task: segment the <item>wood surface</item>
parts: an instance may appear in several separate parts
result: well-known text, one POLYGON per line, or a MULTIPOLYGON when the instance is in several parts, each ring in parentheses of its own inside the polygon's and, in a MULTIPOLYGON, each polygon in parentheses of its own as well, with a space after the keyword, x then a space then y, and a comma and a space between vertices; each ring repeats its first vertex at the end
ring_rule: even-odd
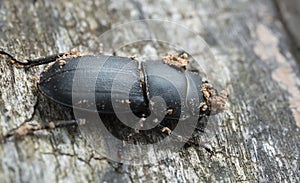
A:
MULTIPOLYGON (((40 132, 20 139, 0 143, 0 182, 151 182, 155 181, 182 182, 300 182, 300 116, 299 65, 292 52, 291 39, 287 33, 274 2, 270 0, 242 0, 144 1, 82 1, 78 0, 66 1, 42 1, 0 0, 0 47, 19 59, 36 58, 56 53, 67 52, 74 48, 82 52, 97 54, 101 51, 101 46, 108 47, 114 44, 114 39, 101 43, 99 37, 106 31, 126 22, 151 18, 172 21, 202 37, 207 43, 217 62, 208 63, 211 68, 222 71, 213 80, 220 80, 224 87, 230 94, 227 111, 210 118, 206 133, 202 135, 201 141, 215 151, 215 155, 211 157, 203 148, 189 147, 176 152, 165 151, 165 159, 155 164, 136 166, 115 163, 104 157, 95 154, 78 128, 66 128, 40 132)), ((39 94, 36 85, 37 77, 45 66, 35 67, 27 71, 13 66, 7 62, 7 57, 1 57, 0 72, 0 134, 4 135, 27 120, 46 123, 52 120, 72 119, 72 111, 58 105, 39 94)), ((106 51, 125 56, 150 54, 159 55, 168 52, 151 43, 137 43, 124 49, 112 48, 106 51)), ((188 38, 173 30, 164 30, 168 36, 180 43, 189 43, 191 48, 196 50, 199 43, 192 37, 188 38)), ((160 33, 146 26, 136 28, 155 38, 160 33)), ((129 39, 132 32, 126 28, 125 32, 115 35, 129 39)))

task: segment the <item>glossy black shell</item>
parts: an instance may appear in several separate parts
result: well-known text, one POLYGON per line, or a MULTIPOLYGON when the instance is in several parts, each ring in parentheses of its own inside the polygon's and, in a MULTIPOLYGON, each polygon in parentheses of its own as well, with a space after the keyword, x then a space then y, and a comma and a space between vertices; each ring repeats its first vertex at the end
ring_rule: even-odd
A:
POLYGON ((166 114, 166 109, 161 109, 161 103, 152 102, 152 97, 157 96, 162 97, 167 108, 171 111, 166 116, 169 118, 178 118, 183 113, 190 115, 202 115, 199 106, 200 102, 205 102, 201 91, 202 79, 199 74, 186 70, 181 69, 165 64, 158 60, 141 62, 124 57, 110 56, 80 56, 80 57, 64 59, 56 62, 41 73, 40 81, 38 85, 40 91, 47 97, 56 102, 66 106, 89 111, 95 109, 100 113, 112 113, 116 110, 126 113, 133 112, 137 117, 147 116, 151 113, 160 114, 166 114), (74 104, 74 92, 77 92, 83 97, 74 104), (80 82, 75 81, 80 84, 74 91, 75 73, 77 78, 80 78, 80 82), (86 84, 95 79, 94 88, 87 87, 86 84))

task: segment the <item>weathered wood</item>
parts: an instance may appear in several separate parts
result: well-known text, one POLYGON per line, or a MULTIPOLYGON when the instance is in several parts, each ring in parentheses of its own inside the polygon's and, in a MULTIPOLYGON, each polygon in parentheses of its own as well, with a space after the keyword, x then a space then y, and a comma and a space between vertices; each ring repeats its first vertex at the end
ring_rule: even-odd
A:
MULTIPOLYGON (((195 1, 156 1, 152 2, 122 1, 111 2, 107 1, 35 1, 29 2, 0 0, 1 25, 0 40, 1 47, 19 59, 35 58, 76 48, 83 52, 98 53, 102 44, 110 45, 115 41, 99 42, 101 34, 120 23, 145 18, 158 18, 173 21, 202 36, 209 45, 220 65, 212 66, 223 71, 219 75, 225 82, 225 88, 230 93, 229 110, 210 119, 207 132, 202 139, 214 149, 216 153, 211 159, 205 150, 192 147, 173 153, 165 152, 166 159, 154 165, 137 166, 121 165, 95 154, 78 131, 71 129, 59 129, 30 136, 17 140, 0 143, 0 182, 85 182, 90 181, 97 182, 105 180, 119 182, 139 181, 138 182, 163 180, 167 181, 190 182, 218 181, 233 182, 247 181, 252 182, 300 182, 300 129, 299 66, 291 53, 287 37, 272 0, 259 1, 230 0, 214 1, 209 0, 195 1)), ((72 119, 72 112, 54 103, 37 93, 36 82, 36 74, 40 73, 44 67, 33 68, 26 72, 7 63, 5 57, 1 57, 0 76, 1 99, 0 134, 6 134, 9 130, 18 126, 27 119, 43 122, 59 119, 72 119)), ((116 50, 117 54, 129 55, 158 54, 165 53, 166 50, 156 50, 156 44, 135 44, 123 50, 116 50)), ((181 36, 179 31, 168 34, 179 42, 189 42, 194 49, 198 44, 194 43, 194 39, 181 36)), ((136 28, 146 32, 149 31, 146 26, 136 28)), ((116 36, 131 36, 130 31, 116 36)), ((148 32, 155 38, 158 32, 148 32)))

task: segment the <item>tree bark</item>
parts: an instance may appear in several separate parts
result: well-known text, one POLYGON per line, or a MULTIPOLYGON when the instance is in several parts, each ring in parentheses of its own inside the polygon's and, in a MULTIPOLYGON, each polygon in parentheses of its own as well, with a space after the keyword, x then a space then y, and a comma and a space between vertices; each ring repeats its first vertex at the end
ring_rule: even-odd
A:
MULTIPOLYGON (((227 111, 210 118, 206 132, 200 140, 211 147, 216 153, 211 157, 204 149, 195 147, 183 148, 178 152, 165 152, 166 159, 150 165, 137 166, 115 163, 104 157, 95 154, 81 133, 75 128, 65 128, 39 132, 32 136, 27 136, 20 139, 11 139, 0 144, 0 182, 98 182, 102 181, 127 182, 161 181, 180 182, 279 182, 300 182, 300 117, 299 66, 292 52, 290 41, 279 16, 273 1, 269 0, 262 1, 258 0, 248 1, 240 0, 213 1, 209 0, 197 1, 101 1, 33 1, 29 2, 0 0, 0 44, 2 49, 19 59, 36 58, 56 53, 67 52, 75 47, 82 52, 98 54, 102 46, 110 48, 118 55, 149 54, 161 55, 169 50, 157 50, 157 44, 136 43, 124 49, 109 47, 115 43, 114 39, 103 42, 99 39, 104 32, 125 22, 152 18, 173 21, 200 36, 206 41, 216 60, 209 65, 217 72, 215 81, 221 80, 222 85, 230 94, 227 111)), ((36 85, 38 75, 46 66, 40 66, 27 70, 17 68, 6 62, 7 58, 3 56, 0 63, 1 112, 0 121, 0 134, 4 134, 27 120, 43 123, 56 120, 73 118, 71 111, 49 100, 38 92, 36 85)), ((187 43, 195 51, 199 44, 191 37, 182 36, 180 31, 166 30, 166 35, 181 43, 187 43)), ((161 34, 147 25, 136 29, 147 32, 154 39, 161 34)), ((114 36, 131 37, 132 32, 127 30, 114 36)))

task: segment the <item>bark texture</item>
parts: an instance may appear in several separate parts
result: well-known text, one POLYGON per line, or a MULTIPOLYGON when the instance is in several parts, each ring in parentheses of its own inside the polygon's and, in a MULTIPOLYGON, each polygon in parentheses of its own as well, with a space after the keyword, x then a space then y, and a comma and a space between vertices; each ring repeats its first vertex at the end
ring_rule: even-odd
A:
MULTIPOLYGON (((119 182, 167 181, 174 182, 258 182, 300 182, 300 93, 299 66, 292 52, 290 42, 273 0, 239 0, 147 1, 82 1, 78 0, 66 1, 52 1, 40 0, 23 2, 19 1, 0 0, 0 46, 18 59, 35 58, 60 52, 68 52, 74 47, 83 52, 98 54, 102 45, 114 45, 114 39, 100 42, 98 38, 106 31, 118 25, 129 21, 153 18, 173 21, 205 39, 219 64, 211 63, 216 70, 223 70, 216 75, 222 79, 223 86, 230 94, 229 109, 223 113, 210 118, 206 133, 201 140, 213 148, 216 153, 211 157, 204 149, 192 147, 176 152, 165 152, 166 159, 154 165, 136 166, 124 165, 112 162, 100 155, 96 155, 87 143, 84 137, 76 128, 60 129, 42 132, 16 140, 11 140, 0 143, 0 182, 98 182, 102 181, 119 182)), ((36 78, 45 66, 35 67, 27 71, 14 67, 6 62, 7 58, 1 56, 0 69, 0 112, 0 134, 5 134, 11 129, 16 127, 26 120, 45 122, 58 119, 72 119, 72 112, 50 101, 37 92, 36 78)), ((149 43, 137 44, 116 51, 117 55, 149 54, 158 55, 167 51, 158 49, 156 44, 149 43)), ((181 36, 180 32, 165 30, 168 36, 179 42, 188 42, 190 47, 195 50, 198 45, 192 37, 181 36)), ((148 33, 155 39, 160 33, 144 25, 135 29, 148 33)), ((127 30, 116 35, 130 38, 132 32, 127 30)))

